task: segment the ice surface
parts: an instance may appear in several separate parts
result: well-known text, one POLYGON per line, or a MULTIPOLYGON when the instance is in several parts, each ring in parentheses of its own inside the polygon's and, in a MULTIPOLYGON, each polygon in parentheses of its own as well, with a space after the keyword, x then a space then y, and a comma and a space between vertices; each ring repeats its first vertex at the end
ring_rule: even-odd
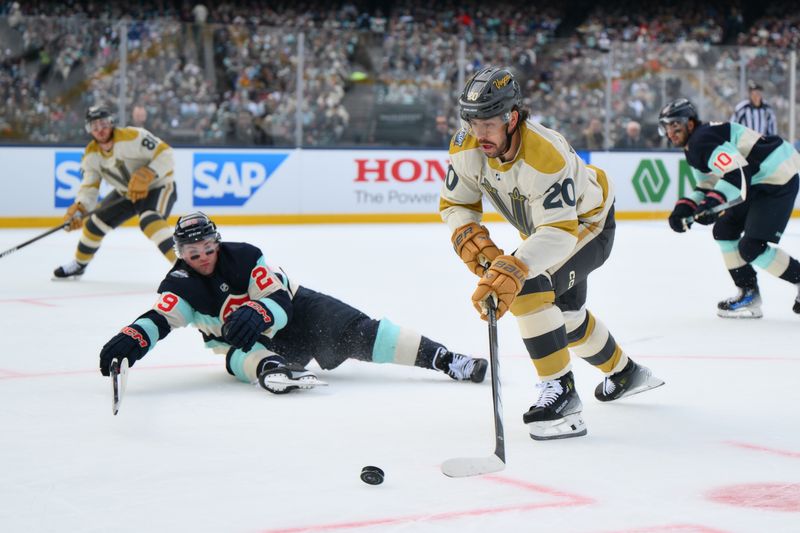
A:
MULTIPOLYGON (((204 349, 198 332, 188 329, 175 332, 130 371, 126 397, 118 416, 111 416, 111 384, 97 369, 97 355, 104 342, 154 303, 154 290, 169 266, 135 227, 111 232, 81 281, 50 282, 51 270, 71 259, 78 234, 56 234, 0 260, 0 313, 4 345, 0 355, 0 531, 137 532, 396 531, 721 532, 800 532, 800 318, 791 312, 795 288, 766 274, 760 275, 765 318, 753 321, 722 320, 714 315, 716 302, 735 293, 707 227, 677 236, 662 222, 620 222, 612 259, 590 277, 589 307, 634 359, 650 367, 668 385, 616 403, 600 404, 592 396, 601 374, 580 360, 573 365, 589 432, 587 437, 548 442, 531 441, 520 417, 535 399, 535 374, 511 316, 500 320, 499 335, 508 464, 503 472, 476 478, 450 479, 440 473, 440 462, 453 457, 491 455, 494 443, 490 384, 456 383, 444 375, 421 369, 352 362, 318 376, 331 386, 278 397, 236 381, 225 372, 223 359, 204 349), (387 477, 381 486, 366 486, 358 477, 364 465, 381 466, 387 477)), ((445 225, 222 226, 223 239, 252 241, 301 284, 337 296, 376 317, 385 316, 464 353, 487 355, 487 331, 468 301, 476 281, 453 253, 445 225)), ((0 230, 0 250, 5 250, 44 230, 0 230)), ((510 225, 489 224, 495 240, 509 251, 519 239, 510 225)), ((794 220, 781 246, 800 257, 800 222, 794 220)))

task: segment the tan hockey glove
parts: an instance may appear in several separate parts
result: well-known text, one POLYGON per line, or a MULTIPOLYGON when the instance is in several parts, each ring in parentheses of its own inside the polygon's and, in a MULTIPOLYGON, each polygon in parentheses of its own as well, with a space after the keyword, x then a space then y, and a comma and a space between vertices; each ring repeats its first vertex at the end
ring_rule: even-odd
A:
POLYGON ((456 229, 451 238, 455 251, 473 273, 479 276, 483 275, 486 269, 483 265, 491 263, 497 257, 503 254, 503 251, 496 246, 489 236, 488 230, 484 227, 472 222, 456 229))
POLYGON ((528 267, 514 256, 506 255, 499 255, 492 263, 490 268, 485 272, 472 296, 473 305, 480 314, 483 320, 487 320, 487 313, 484 301, 493 294, 497 297, 497 316, 498 320, 510 307, 516 296, 520 292, 529 271, 528 267))
POLYGON ((69 222, 69 226, 65 230, 70 231, 81 228, 83 224, 83 219, 87 213, 86 209, 79 201, 69 206, 64 217, 64 222, 69 222))
POLYGON ((134 171, 128 185, 127 198, 134 202, 142 199, 146 197, 148 193, 148 188, 150 184, 156 177, 156 173, 150 168, 146 166, 143 166, 134 171))

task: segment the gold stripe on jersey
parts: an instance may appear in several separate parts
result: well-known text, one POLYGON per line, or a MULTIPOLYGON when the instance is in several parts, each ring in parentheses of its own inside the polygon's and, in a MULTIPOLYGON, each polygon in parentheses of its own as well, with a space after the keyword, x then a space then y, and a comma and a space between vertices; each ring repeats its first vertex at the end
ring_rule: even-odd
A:
POLYGON ((154 159, 164 151, 170 148, 167 144, 162 141, 161 141, 155 149, 152 159, 154 159))
POLYGON ((129 127, 124 128, 115 128, 114 135, 114 143, 119 142, 130 141, 134 140, 138 137, 139 133, 137 129, 129 127))
POLYGON ((578 215, 582 218, 591 218, 602 212, 606 205, 609 192, 609 188, 608 179, 606 173, 601 169, 592 165, 585 165, 594 170, 597 178, 597 181, 602 191, 602 197, 603 199, 600 205, 585 213, 578 215))
POLYGON ((452 207, 462 207, 479 213, 483 213, 482 205, 482 201, 480 199, 478 202, 471 204, 464 204, 454 203, 449 201, 442 197, 440 197, 439 206, 439 210, 440 212, 452 207))
POLYGON ((537 133, 529 129, 524 122, 519 129, 528 131, 521 131, 523 141, 521 145, 520 156, 524 159, 525 163, 529 165, 539 172, 545 174, 554 174, 562 170, 567 163, 561 153, 557 150, 553 144, 545 139, 537 133))
POLYGON ((562 170, 567 162, 554 146, 540 135, 529 128, 524 123, 520 125, 521 143, 517 153, 511 161, 504 162, 497 158, 487 158, 489 166, 494 170, 502 172, 507 172, 520 160, 538 172, 544 174, 554 174, 562 170))
POLYGON ((555 222, 542 224, 540 227, 552 227, 557 229, 562 230, 578 238, 579 228, 579 224, 578 220, 568 220, 566 221, 555 222))

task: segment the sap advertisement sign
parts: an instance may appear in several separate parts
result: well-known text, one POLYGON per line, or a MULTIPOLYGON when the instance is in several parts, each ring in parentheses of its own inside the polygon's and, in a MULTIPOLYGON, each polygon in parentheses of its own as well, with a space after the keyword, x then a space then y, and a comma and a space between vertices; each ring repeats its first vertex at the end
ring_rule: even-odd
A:
POLYGON ((81 175, 80 164, 83 153, 82 151, 73 151, 67 152, 57 151, 55 154, 55 170, 54 174, 55 180, 54 208, 64 208, 70 206, 73 202, 77 194, 81 181, 81 175))
POLYGON ((193 206, 243 206, 266 182, 275 171, 288 157, 289 153, 239 153, 199 152, 194 154, 192 169, 192 184, 193 206))

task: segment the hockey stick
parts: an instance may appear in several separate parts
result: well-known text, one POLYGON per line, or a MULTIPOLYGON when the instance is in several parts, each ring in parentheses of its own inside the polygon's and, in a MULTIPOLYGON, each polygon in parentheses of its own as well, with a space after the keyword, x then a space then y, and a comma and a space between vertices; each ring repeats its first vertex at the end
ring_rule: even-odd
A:
MULTIPOLYGON (((31 239, 0 253, 0 259, 17 251, 35 242, 61 230, 68 228, 72 220, 70 219, 57 226, 52 228, 41 234, 31 239)), ((121 202, 126 197, 120 197, 120 198, 102 207, 108 207, 113 206, 121 202)), ((87 219, 99 209, 96 209, 83 215, 82 219, 87 219)))
POLYGON ((505 453, 503 419, 499 373, 498 346, 496 312, 496 305, 492 297, 486 300, 488 308, 487 312, 489 339, 489 345, 494 415, 495 437, 495 450, 493 455, 486 457, 468 457, 447 459, 441 466, 441 470, 444 475, 455 478, 486 474, 496 472, 504 469, 506 460, 505 453))
POLYGON ((741 195, 738 197, 707 210, 706 210, 701 213, 697 213, 682 219, 685 229, 688 229, 693 222, 696 221, 697 217, 707 214, 716 214, 746 202, 747 188, 746 179, 742 167, 739 165, 739 169, 741 176, 741 195))
POLYGON ((112 383, 112 390, 113 394, 112 399, 112 409, 113 415, 117 416, 127 385, 127 378, 129 366, 127 358, 123 358, 121 363, 116 359, 112 360, 109 371, 112 383))

